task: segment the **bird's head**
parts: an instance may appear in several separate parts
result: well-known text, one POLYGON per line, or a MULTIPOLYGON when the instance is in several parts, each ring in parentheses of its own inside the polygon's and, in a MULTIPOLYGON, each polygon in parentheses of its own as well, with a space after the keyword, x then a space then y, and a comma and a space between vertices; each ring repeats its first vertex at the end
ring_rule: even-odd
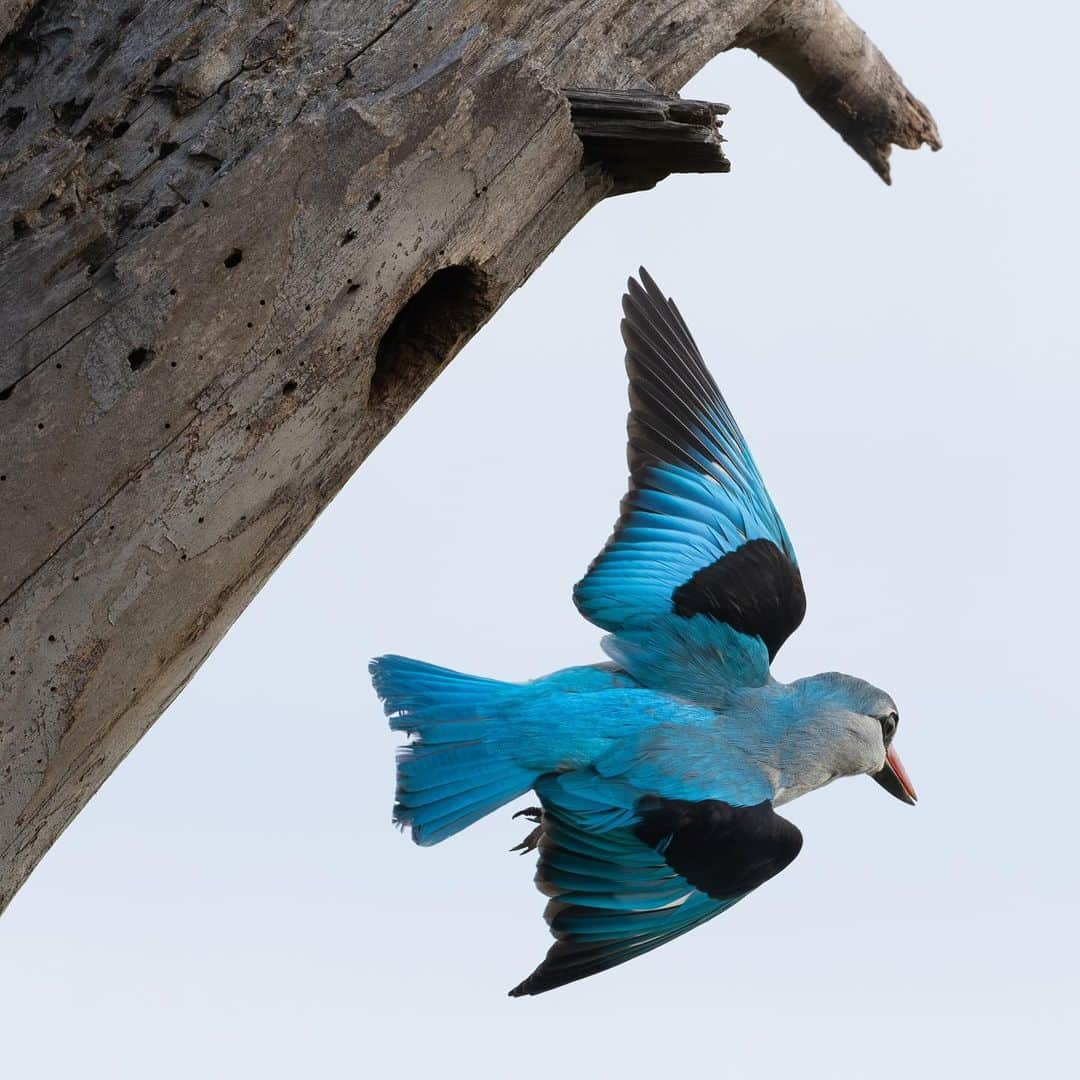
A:
POLYGON ((915 805, 917 797, 911 781, 895 749, 894 739, 899 722, 899 714, 896 704, 888 694, 861 679, 838 673, 828 673, 802 681, 812 709, 823 723, 830 744, 826 752, 834 761, 839 773, 847 775, 868 774, 887 791, 908 805, 915 805))

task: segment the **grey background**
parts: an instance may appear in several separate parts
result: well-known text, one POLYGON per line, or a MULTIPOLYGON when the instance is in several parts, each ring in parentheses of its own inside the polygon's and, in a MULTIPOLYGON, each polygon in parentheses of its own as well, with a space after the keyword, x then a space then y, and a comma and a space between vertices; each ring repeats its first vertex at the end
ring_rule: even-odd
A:
POLYGON ((1073 46, 1078 20, 1065 5, 950 4, 848 4, 940 120, 945 152, 895 155, 895 188, 886 190, 768 67, 744 53, 717 59, 685 93, 730 102, 731 176, 671 178, 653 192, 609 201, 583 222, 385 441, 267 586, 192 683, 50 853, 0 922, 0 1020, 5 1075, 115 1077, 447 1076, 537 1078, 673 1073, 895 1078, 971 1067, 982 1078, 1075 1067, 1077 858, 1070 799, 1080 743, 1071 674, 1075 632, 1076 176, 1073 46), (390 826, 393 744, 364 671, 369 656, 391 650, 510 680, 597 658, 599 634, 573 612, 568 591, 608 534, 624 484, 625 387, 616 321, 623 280, 642 261, 678 301, 746 433, 798 549, 810 599, 807 620, 777 660, 779 678, 840 668, 888 688, 902 708, 898 744, 922 798, 911 811, 863 779, 841 782, 786 809, 807 837, 802 857, 750 900, 701 930, 621 969, 536 1000, 509 1001, 504 992, 532 969, 549 944, 529 861, 505 852, 523 833, 504 811, 437 849, 418 850, 390 826))

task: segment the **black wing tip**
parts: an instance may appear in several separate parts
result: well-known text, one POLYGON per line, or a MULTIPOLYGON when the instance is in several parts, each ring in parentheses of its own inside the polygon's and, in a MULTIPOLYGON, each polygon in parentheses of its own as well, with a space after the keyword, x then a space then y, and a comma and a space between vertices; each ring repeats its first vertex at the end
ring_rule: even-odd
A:
POLYGON ((656 296, 660 296, 663 300, 663 295, 650 273, 643 265, 639 265, 636 278, 630 275, 627 282, 627 290, 630 294, 637 289, 656 296))
POLYGON ((535 996, 560 984, 556 983, 549 983, 545 977, 546 973, 544 969, 546 965, 546 961, 527 977, 509 991, 507 997, 516 998, 527 996, 535 996))
POLYGON ((643 370, 656 370, 658 363, 669 372, 682 372, 708 396, 719 396, 719 392, 704 363, 694 339, 674 301, 665 295, 645 268, 639 267, 640 281, 630 276, 622 300, 623 319, 620 326, 629 364, 640 365, 643 370))
POLYGON ((558 940, 550 949, 543 962, 524 980, 508 992, 509 997, 535 996, 598 974, 624 962, 628 957, 617 957, 609 955, 604 947, 619 944, 611 941, 586 944, 569 940, 558 940))
POLYGON ((663 308, 670 304, 644 266, 639 268, 637 277, 631 276, 627 279, 626 289, 622 298, 622 307, 627 319, 631 319, 645 313, 646 308, 659 306, 663 308))
POLYGON ((531 976, 508 992, 507 996, 511 998, 517 998, 529 996, 537 996, 549 990, 554 989, 564 984, 560 982, 556 982, 549 985, 537 985, 533 977, 531 976))

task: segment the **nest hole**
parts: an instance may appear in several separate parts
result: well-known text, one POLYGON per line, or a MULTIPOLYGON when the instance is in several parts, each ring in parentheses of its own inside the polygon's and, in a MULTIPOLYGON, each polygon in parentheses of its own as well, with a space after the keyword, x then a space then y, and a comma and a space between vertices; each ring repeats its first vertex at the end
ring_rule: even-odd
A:
POLYGON ((142 346, 130 350, 128 357, 128 362, 129 366, 132 371, 138 371, 143 367, 152 359, 154 354, 152 349, 142 346))
POLYGON ((494 307, 487 279, 474 265, 454 265, 436 271, 399 311, 379 342, 368 402, 376 407, 393 399, 411 401, 489 317, 494 307))

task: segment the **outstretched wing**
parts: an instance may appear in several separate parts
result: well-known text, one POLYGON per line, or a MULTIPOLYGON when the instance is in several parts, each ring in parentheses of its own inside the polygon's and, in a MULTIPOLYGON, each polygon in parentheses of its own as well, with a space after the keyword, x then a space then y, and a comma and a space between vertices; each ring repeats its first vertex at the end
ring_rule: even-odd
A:
POLYGON ((538 968, 509 993, 513 996, 538 994, 620 964, 660 946, 717 915, 786 867, 802 849, 800 830, 774 812, 769 802, 740 808, 718 800, 686 801, 647 796, 638 798, 632 808, 620 810, 576 795, 561 801, 557 777, 538 785, 544 807, 537 878, 538 888, 551 898, 544 913, 556 941, 538 968))
POLYGON ((769 657, 751 668, 756 679, 803 618, 806 598, 792 545, 737 425, 673 302, 666 299, 643 268, 640 284, 631 278, 623 302, 622 334, 626 345, 631 409, 628 421, 629 489, 613 534, 574 592, 575 605, 586 619, 616 635, 613 652, 622 661, 618 638, 633 643, 673 615, 677 620, 664 636, 680 638, 679 624, 701 616, 728 629, 709 643, 720 653, 733 648, 734 634, 761 640, 769 657))

